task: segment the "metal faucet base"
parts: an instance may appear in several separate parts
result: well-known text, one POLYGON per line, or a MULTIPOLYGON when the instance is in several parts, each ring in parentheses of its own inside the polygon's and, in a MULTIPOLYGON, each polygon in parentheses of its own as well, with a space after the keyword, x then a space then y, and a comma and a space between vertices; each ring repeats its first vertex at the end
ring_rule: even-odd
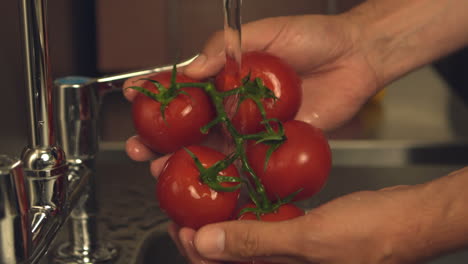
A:
POLYGON ((78 252, 73 249, 72 243, 67 243, 60 246, 53 257, 52 263, 57 264, 109 264, 116 260, 118 256, 118 250, 113 244, 109 243, 104 243, 98 244, 96 248, 92 252, 83 250, 78 252))

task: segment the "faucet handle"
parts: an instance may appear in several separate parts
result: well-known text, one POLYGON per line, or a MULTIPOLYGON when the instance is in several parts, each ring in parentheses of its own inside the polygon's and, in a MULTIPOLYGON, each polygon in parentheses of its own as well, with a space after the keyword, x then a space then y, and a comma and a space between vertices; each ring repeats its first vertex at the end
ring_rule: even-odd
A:
POLYGON ((14 159, 4 155, 0 155, 0 234, 7 243, 0 243, 0 264, 7 264, 26 263, 30 252, 30 229, 28 213, 29 209, 29 202, 25 188, 24 176, 21 161, 18 159, 14 159))
MULTIPOLYGON (((55 80, 54 85, 54 110, 58 130, 57 137, 58 145, 63 148, 69 160, 86 160, 93 159, 98 151, 98 127, 99 109, 102 97, 111 92, 121 91, 123 83, 129 78, 142 76, 148 74, 171 70, 173 65, 166 65, 164 66, 156 67, 124 73, 107 76, 100 78, 94 78, 78 76, 69 76, 55 80)), ((187 65, 193 61, 198 55, 177 64, 177 67, 182 67, 187 65)))
POLYGON ((61 78, 55 81, 54 97, 55 115, 57 119, 56 122, 58 129, 57 137, 58 143, 64 150, 69 160, 86 160, 93 159, 98 150, 98 126, 99 100, 98 91, 95 87, 96 84, 95 79, 84 77, 73 76, 69 77, 61 78))

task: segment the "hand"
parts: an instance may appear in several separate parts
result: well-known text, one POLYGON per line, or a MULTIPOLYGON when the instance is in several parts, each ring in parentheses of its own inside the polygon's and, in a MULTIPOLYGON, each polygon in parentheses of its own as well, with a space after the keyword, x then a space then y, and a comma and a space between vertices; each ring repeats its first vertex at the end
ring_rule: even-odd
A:
MULTIPOLYGON (((380 82, 366 55, 357 42, 357 34, 351 23, 341 16, 337 17, 316 16, 288 17, 274 18, 262 20, 245 25, 242 34, 242 45, 243 51, 265 51, 282 58, 294 67, 303 79, 304 100, 297 119, 303 120, 323 129, 328 130, 338 127, 350 119, 371 96, 378 91, 380 82)), ((209 40, 200 56, 190 65, 184 69, 184 73, 194 78, 200 79, 215 75, 223 66, 225 61, 223 32, 218 32, 209 40)))
POLYGON ((260 262, 298 264, 314 263, 343 264, 350 263, 395 264, 414 263, 423 259, 423 251, 424 243, 420 243, 418 235, 418 218, 421 207, 418 187, 399 186, 379 191, 368 191, 355 193, 337 199, 309 212, 304 216, 289 221, 279 222, 233 221, 207 225, 195 233, 184 229, 180 236, 191 240, 183 242, 187 256, 189 256, 193 264, 210 263, 219 263, 210 261, 206 259, 242 262, 253 260, 260 262))
MULTIPOLYGON (((292 65, 303 77, 304 99, 302 106, 297 118, 303 120, 323 129, 332 129, 344 123, 354 115, 370 96, 377 92, 379 81, 367 59, 356 44, 354 29, 340 17, 309 16, 285 17, 262 20, 245 25, 243 29, 243 51, 259 50, 266 51, 282 58, 292 65)), ((218 31, 207 43, 202 53, 193 63, 182 70, 191 77, 200 79, 215 75, 223 66, 225 61, 223 33, 218 31)), ((185 254, 196 263, 201 258, 191 244, 195 234, 194 230, 172 226, 170 233, 185 254)), ((150 150, 141 143, 137 135, 127 140, 126 151, 132 159, 140 161, 150 160, 156 157, 150 150)), ((151 161, 151 173, 157 177, 168 156, 151 161)), ((126 88, 125 95, 131 102, 135 95, 135 91, 126 88)), ((125 87, 139 84, 139 80, 131 79, 126 82, 125 87)))
MULTIPOLYGON (((243 29, 243 51, 263 50, 277 55, 289 62, 304 78, 304 102, 298 118, 324 129, 333 129, 352 117, 364 102, 384 85, 414 69, 461 47, 467 43, 466 27, 458 26, 468 24, 468 17, 464 12, 467 1, 433 1, 381 0, 369 1, 347 14, 332 17, 316 16, 286 17, 263 20, 246 25, 243 29)), ((427 189, 426 197, 421 201, 418 190, 422 187, 400 187, 374 192, 360 192, 340 198, 310 212, 305 216, 284 223, 234 222, 219 223, 204 227, 198 231, 172 226, 169 231, 183 253, 194 263, 219 263, 205 259, 226 260, 247 260, 258 257, 273 261, 298 263, 412 263, 445 251, 456 249, 466 245, 466 199, 464 195, 468 177, 465 171, 464 177, 448 177, 427 189), (209 251, 217 246, 219 251, 209 251)), ((184 70, 188 76, 201 78, 216 74, 224 63, 222 33, 217 33, 207 44, 199 58, 184 70)), ((128 140, 127 152, 134 160, 149 160, 156 156, 141 144, 137 136, 128 140)), ((156 159, 151 166, 153 175, 158 175, 165 159, 156 159)), ((131 100, 135 95, 129 89, 125 95, 131 100)), ((130 79, 127 85, 138 85, 130 79)))
POLYGON ((248 264, 252 259, 257 262, 299 264, 322 263, 335 264, 358 263, 381 264, 395 264, 418 263, 436 252, 425 252, 417 232, 421 207, 421 198, 418 191, 424 186, 411 187, 405 186, 396 186, 378 191, 363 191, 341 197, 309 212, 304 216, 289 221, 279 222, 233 221, 207 225, 197 232, 188 228, 181 228, 172 223, 169 228, 169 234, 175 242, 180 252, 194 264, 220 264, 219 260, 248 264))
MULTIPOLYGON (((243 51, 261 50, 269 52, 284 59, 294 67, 301 75, 303 79, 304 99, 297 118, 327 130, 338 127, 351 118, 370 97, 380 89, 378 77, 369 62, 365 54, 357 43, 358 36, 351 23, 340 16, 331 17, 310 15, 311 16, 285 17, 266 19, 247 24, 243 28, 243 51)), ((223 32, 218 32, 209 40, 200 56, 191 64, 182 70, 191 77, 200 79, 215 75, 223 66, 225 61, 223 32)), ((134 160, 143 161, 155 158, 154 154, 142 144, 136 135, 128 140, 126 149, 129 156, 134 160)), ((163 164, 164 159, 157 159, 151 165, 154 176, 163 164)), ((125 89, 125 95, 131 102, 137 93, 131 89, 125 89)), ((128 79, 123 87, 142 84, 136 79, 128 79)))

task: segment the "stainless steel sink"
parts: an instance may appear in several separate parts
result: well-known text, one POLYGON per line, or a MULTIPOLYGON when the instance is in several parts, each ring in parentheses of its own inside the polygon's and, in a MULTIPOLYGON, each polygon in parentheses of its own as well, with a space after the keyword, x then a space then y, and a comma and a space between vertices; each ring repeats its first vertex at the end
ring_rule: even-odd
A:
POLYGON ((186 264, 187 262, 185 258, 180 255, 175 244, 171 240, 169 236, 166 231, 167 224, 162 224, 150 233, 145 241, 143 242, 139 252, 137 255, 135 264, 158 263, 165 263, 186 264))
MULTIPOLYGON (((100 212, 98 217, 100 221, 100 236, 116 244, 120 249, 120 256, 115 264, 148 264, 169 263, 173 264, 186 263, 177 250, 166 231, 168 219, 159 209, 155 196, 155 180, 151 177, 146 163, 139 163, 131 161, 122 150, 107 150, 101 152, 97 166, 97 189, 100 212)), ((306 208, 311 208, 341 195, 361 190, 373 190, 400 184, 415 184, 428 181, 446 174, 460 167, 451 165, 388 167, 339 166, 333 168, 329 182, 322 192, 315 197, 300 204, 306 208)), ((466 263, 461 260, 468 260, 468 252, 463 252, 430 263, 433 264, 466 263)), ((67 234, 63 233, 56 243, 60 244, 67 234)))

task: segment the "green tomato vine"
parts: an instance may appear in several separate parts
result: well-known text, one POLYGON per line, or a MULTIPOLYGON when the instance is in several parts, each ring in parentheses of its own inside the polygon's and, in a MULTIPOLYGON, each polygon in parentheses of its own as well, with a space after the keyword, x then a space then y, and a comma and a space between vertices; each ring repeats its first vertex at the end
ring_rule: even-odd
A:
POLYGON ((167 89, 158 82, 150 79, 144 79, 152 82, 158 89, 158 94, 149 91, 142 87, 134 86, 128 88, 136 90, 153 99, 161 103, 160 111, 164 119, 164 111, 171 101, 180 94, 186 94, 181 88, 194 87, 203 89, 210 98, 214 106, 216 113, 216 117, 202 128, 201 132, 206 134, 213 127, 219 124, 223 124, 230 135, 234 143, 234 151, 223 160, 219 161, 210 167, 206 169, 194 154, 187 149, 185 149, 194 161, 200 173, 200 180, 215 191, 226 192, 236 191, 245 183, 251 200, 255 204, 256 208, 245 208, 240 213, 252 212, 258 217, 262 214, 275 211, 282 205, 291 202, 293 198, 300 190, 283 199, 278 199, 274 202, 270 201, 267 196, 265 188, 261 181, 255 173, 248 162, 245 147, 245 143, 250 140, 269 145, 264 164, 264 169, 266 169, 270 156, 286 139, 282 123, 276 119, 268 119, 262 101, 263 99, 270 98, 276 101, 278 99, 270 89, 264 85, 260 78, 256 78, 252 80, 250 74, 243 79, 240 86, 231 90, 222 92, 218 91, 211 82, 199 83, 177 83, 176 78, 177 70, 174 65, 172 73, 171 84, 167 89), (235 128, 226 111, 223 103, 226 98, 232 96, 238 96, 236 112, 242 102, 249 99, 253 101, 258 108, 262 118, 262 123, 265 127, 264 131, 252 134, 242 134, 235 128), (218 174, 236 161, 240 159, 241 169, 252 180, 250 181, 228 176, 222 176, 218 174), (239 183, 232 187, 225 187, 220 184, 225 182, 239 183))

